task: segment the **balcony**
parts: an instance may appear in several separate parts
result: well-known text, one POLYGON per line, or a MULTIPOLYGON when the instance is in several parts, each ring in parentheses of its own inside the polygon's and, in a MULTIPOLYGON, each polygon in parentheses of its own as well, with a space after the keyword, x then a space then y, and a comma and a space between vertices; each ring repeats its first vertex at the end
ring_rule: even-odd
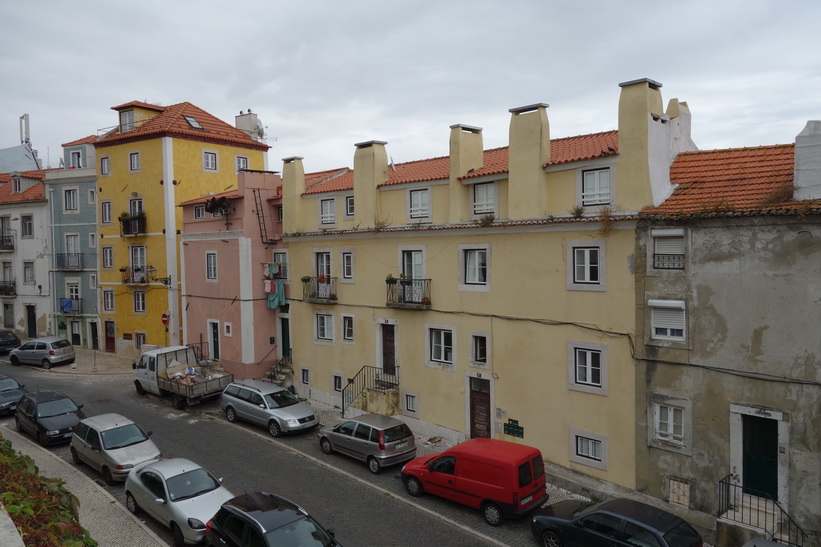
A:
POLYGON ((0 281, 0 296, 16 296, 16 285, 15 281, 0 281))
POLYGON ((653 258, 653 269, 684 270, 684 254, 666 254, 654 253, 653 258))
POLYGON ((15 247, 16 231, 14 230, 3 230, 0 234, 0 251, 13 251, 15 247))
POLYGON ((82 253, 58 253, 56 256, 56 266, 58 270, 82 270, 84 262, 82 253))
POLYGON ((144 235, 146 232, 146 222, 145 213, 140 213, 142 214, 131 216, 120 216, 119 219, 121 231, 121 235, 125 236, 130 235, 144 235))
POLYGON ((329 304, 335 304, 337 300, 336 290, 337 282, 337 278, 323 275, 316 277, 310 277, 306 276, 302 278, 303 288, 303 300, 307 302, 329 304))
POLYGON ((387 293, 386 307, 414 310, 424 310, 431 309, 431 279, 386 279, 387 293))
POLYGON ((149 284, 149 275, 146 267, 125 268, 119 268, 122 275, 122 284, 149 284))
POLYGON ((66 314, 70 314, 74 315, 83 313, 83 299, 60 298, 57 303, 57 308, 60 313, 66 314))

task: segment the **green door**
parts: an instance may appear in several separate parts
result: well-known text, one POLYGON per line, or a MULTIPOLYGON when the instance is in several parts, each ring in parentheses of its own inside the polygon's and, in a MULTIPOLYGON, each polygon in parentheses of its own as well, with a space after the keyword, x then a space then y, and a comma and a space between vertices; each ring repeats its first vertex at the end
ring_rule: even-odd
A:
POLYGON ((767 494, 774 500, 778 500, 777 493, 778 486, 777 475, 778 431, 778 421, 757 416, 743 415, 743 480, 744 492, 753 495, 767 494))

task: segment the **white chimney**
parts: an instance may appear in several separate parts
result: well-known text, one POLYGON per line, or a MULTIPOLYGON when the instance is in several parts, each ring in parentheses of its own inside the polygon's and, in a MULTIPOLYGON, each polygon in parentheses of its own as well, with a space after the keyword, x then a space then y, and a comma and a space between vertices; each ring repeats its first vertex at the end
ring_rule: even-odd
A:
POLYGON ((810 120, 796 138, 794 155, 795 159, 794 182, 796 188, 794 196, 796 200, 821 199, 821 120, 810 120))

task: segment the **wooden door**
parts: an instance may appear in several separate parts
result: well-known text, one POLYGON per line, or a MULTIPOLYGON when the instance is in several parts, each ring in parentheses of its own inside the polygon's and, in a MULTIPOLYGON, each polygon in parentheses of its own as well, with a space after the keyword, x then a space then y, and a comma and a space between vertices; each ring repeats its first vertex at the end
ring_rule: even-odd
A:
POLYGON ((383 324, 381 325, 382 351, 382 368, 385 374, 396 374, 395 344, 395 325, 383 324))
POLYGON ((491 434, 490 389, 490 380, 479 378, 470 378, 470 432, 471 438, 489 438, 491 434))
POLYGON ((113 353, 116 349, 115 339, 116 333, 115 325, 113 321, 105 321, 105 351, 113 353))

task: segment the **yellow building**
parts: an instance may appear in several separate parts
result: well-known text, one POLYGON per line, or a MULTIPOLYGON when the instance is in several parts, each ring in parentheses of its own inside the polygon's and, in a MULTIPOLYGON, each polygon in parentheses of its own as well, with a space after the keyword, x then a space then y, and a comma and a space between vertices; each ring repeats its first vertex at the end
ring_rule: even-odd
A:
POLYGON ((632 354, 636 303, 634 269, 636 212, 647 205, 660 203, 671 191, 666 169, 679 149, 692 149, 688 106, 673 99, 664 113, 659 83, 647 79, 622 84, 618 130, 551 140, 545 103, 510 110, 509 147, 483 150, 481 128, 451 125, 449 156, 393 165, 382 141, 357 143, 353 169, 305 175, 301 157, 284 159, 283 202, 292 283, 302 281, 302 299, 296 286, 291 289, 294 384, 301 395, 338 406, 349 414, 364 410, 402 416, 417 432, 458 440, 487 436, 538 446, 548 463, 631 488, 635 486, 635 365, 632 354))
POLYGON ((99 230, 100 310, 106 351, 136 355, 142 345, 172 345, 181 343, 180 281, 178 236, 182 226, 182 212, 177 206, 180 202, 236 188, 238 169, 266 169, 268 146, 257 139, 262 135, 256 116, 249 111, 236 117, 236 127, 231 126, 190 103, 181 103, 165 107, 136 101, 113 107, 120 122, 95 141, 99 190, 99 230))

